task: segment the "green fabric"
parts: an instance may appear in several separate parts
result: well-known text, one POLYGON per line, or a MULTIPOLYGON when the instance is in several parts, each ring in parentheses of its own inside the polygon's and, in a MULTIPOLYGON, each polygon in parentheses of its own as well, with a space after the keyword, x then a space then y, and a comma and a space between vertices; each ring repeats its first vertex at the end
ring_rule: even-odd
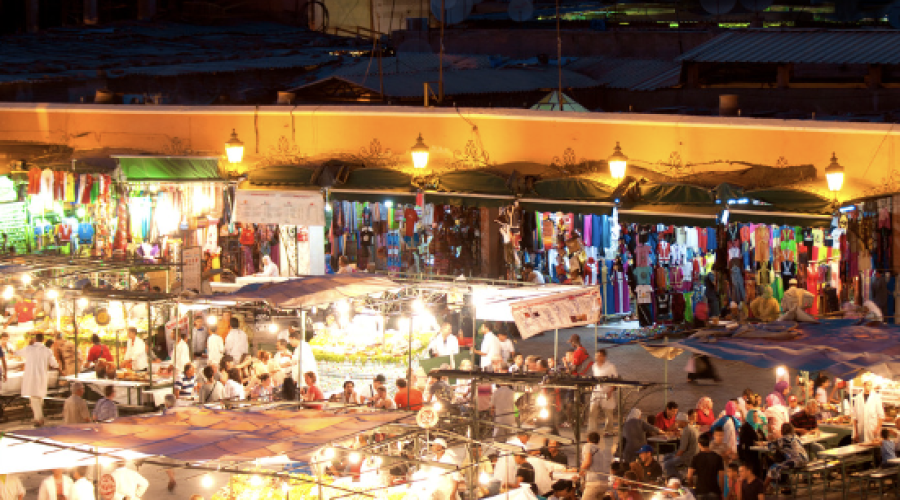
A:
POLYGON ((716 225, 717 206, 663 205, 645 204, 619 210, 618 217, 620 222, 647 224, 685 225, 690 226, 711 227, 716 225))
POLYGON ((783 188, 774 188, 768 189, 749 191, 745 195, 750 198, 769 203, 781 211, 806 212, 810 213, 831 214, 831 200, 809 192, 795 189, 783 188))
MULTIPOLYGON (((769 213, 764 209, 753 209, 756 207, 744 206, 732 207, 738 210, 753 212, 751 213, 740 213, 730 212, 729 222, 757 223, 772 224, 782 226, 817 227, 830 227, 831 223, 831 217, 803 217, 799 215, 791 216, 774 215, 769 213)), ((802 234, 798 230, 797 234, 802 234)))
MULTIPOLYGON (((414 203, 416 192, 411 192, 407 193, 391 192, 368 193, 348 192, 344 192, 339 189, 331 189, 329 199, 333 201, 366 202, 372 203, 376 202, 383 203, 386 201, 391 201, 396 204, 401 204, 414 203)), ((389 222, 393 223, 393 215, 391 212, 389 222)))
POLYGON ((249 180, 252 185, 277 185, 308 186, 312 186, 312 177, 315 170, 311 168, 292 165, 282 165, 258 168, 249 173, 249 180))
POLYGON ((534 190, 538 198, 558 200, 597 201, 608 201, 612 193, 612 189, 602 184, 588 179, 578 178, 560 178, 556 179, 549 179, 536 182, 534 186, 534 190))
POLYGON ((182 181, 205 180, 221 180, 218 170, 218 159, 212 158, 179 158, 157 157, 124 157, 118 159, 119 165, 124 176, 127 181, 182 181))
POLYGON ((715 204, 715 199, 708 189, 686 184, 664 183, 645 183, 641 185, 641 201, 645 203, 686 204, 715 204))
POLYGON ((485 208, 495 208, 505 206, 512 204, 514 200, 511 198, 497 198, 471 197, 448 193, 443 193, 429 191, 425 193, 425 203, 485 208))
POLYGON ((438 189, 441 191, 464 193, 492 194, 509 196, 513 195, 506 185, 507 179, 492 173, 481 171, 469 171, 467 172, 452 172, 440 175, 438 189))
POLYGON ((360 168, 352 171, 346 183, 334 186, 335 188, 346 189, 373 190, 378 190, 402 192, 409 192, 414 191, 412 184, 412 179, 410 175, 394 170, 379 168, 360 168))
MULTIPOLYGON (((613 206, 609 205, 568 203, 565 201, 537 202, 520 200, 520 206, 525 210, 541 212, 557 212, 581 214, 606 215, 611 215, 613 206)), ((537 227, 540 228, 540 222, 537 227)))
POLYGON ((745 194, 742 188, 726 183, 721 183, 715 189, 716 198, 725 203, 729 200, 736 200, 745 197, 745 194))

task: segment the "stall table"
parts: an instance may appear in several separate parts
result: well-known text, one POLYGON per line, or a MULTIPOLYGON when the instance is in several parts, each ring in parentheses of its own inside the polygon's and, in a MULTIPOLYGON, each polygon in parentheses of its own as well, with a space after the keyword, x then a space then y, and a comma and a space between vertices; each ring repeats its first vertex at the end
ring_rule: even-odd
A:
POLYGON ((826 450, 818 454, 821 457, 835 459, 840 462, 842 474, 842 499, 847 499, 847 479, 846 470, 847 462, 851 459, 867 453, 872 453, 871 460, 874 460, 874 453, 875 447, 871 445, 852 444, 852 445, 826 450))
MULTIPOLYGON (((804 446, 808 446, 813 443, 826 441, 837 437, 836 433, 820 432, 817 434, 809 434, 799 437, 804 446)), ((754 445, 748 449, 759 452, 768 452, 768 445, 754 445)))
POLYGON ((680 436, 668 435, 659 435, 653 436, 647 438, 648 443, 649 443, 653 446, 656 453, 658 456, 660 453, 660 445, 669 444, 673 445, 677 448, 680 441, 680 436))
MULTIPOLYGON (((76 375, 63 377, 61 379, 73 382, 77 381, 89 385, 95 385, 101 387, 110 386, 121 387, 126 389, 126 399, 121 399, 117 398, 117 402, 129 405, 133 405, 133 401, 137 401, 139 405, 143 403, 143 391, 150 388, 150 382, 103 379, 97 379, 95 372, 89 372, 76 375), (132 399, 132 392, 136 392, 136 396, 132 399)), ((170 384, 167 391, 171 392, 171 386, 170 384)), ((159 388, 165 388, 165 385, 160 385, 159 388)))

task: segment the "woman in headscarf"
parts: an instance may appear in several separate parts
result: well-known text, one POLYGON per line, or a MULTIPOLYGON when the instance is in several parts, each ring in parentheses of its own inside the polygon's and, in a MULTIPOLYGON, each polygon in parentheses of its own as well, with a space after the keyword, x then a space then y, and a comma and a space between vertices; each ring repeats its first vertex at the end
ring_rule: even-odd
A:
POLYGON ((712 424, 710 430, 714 430, 719 428, 723 429, 725 437, 724 441, 734 456, 737 456, 737 432, 740 427, 740 423, 737 417, 737 406, 734 401, 730 401, 726 404, 725 411, 725 415, 721 417, 712 424))
MULTIPOLYGON (((787 381, 782 380, 776 383, 772 393, 770 393, 770 396, 775 395, 773 396, 777 397, 782 406, 788 407, 788 399, 790 391, 790 387, 787 381)), ((767 401, 768 403, 768 396, 767 401)))
POLYGON ((625 444, 622 457, 625 464, 629 464, 637 458, 638 450, 643 446, 647 444, 647 434, 654 436, 664 434, 661 430, 645 421, 641 417, 641 412, 638 408, 633 408, 628 415, 623 427, 623 436, 625 440, 625 444))
POLYGON ((703 396, 698 402, 696 407, 697 413, 697 425, 702 428, 711 426, 715 422, 716 418, 713 409, 713 403, 711 398, 703 396))
POLYGON ((782 424, 790 422, 788 409, 774 393, 767 396, 766 401, 767 407, 765 411, 765 415, 768 421, 768 439, 771 441, 781 438, 781 434, 782 424))
POLYGON ((752 393, 744 395, 748 409, 743 423, 739 430, 738 451, 738 456, 740 460, 753 470, 757 476, 762 476, 762 469, 759 455, 756 451, 751 449, 757 442, 765 441, 765 432, 767 424, 767 420, 758 407, 761 403, 760 396, 752 393))

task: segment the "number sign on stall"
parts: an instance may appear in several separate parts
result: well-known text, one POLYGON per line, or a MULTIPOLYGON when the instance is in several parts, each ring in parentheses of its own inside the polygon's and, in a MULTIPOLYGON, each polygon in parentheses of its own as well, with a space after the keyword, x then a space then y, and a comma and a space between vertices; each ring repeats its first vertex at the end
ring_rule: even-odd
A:
POLYGON ((237 190, 236 195, 234 220, 243 223, 268 224, 307 226, 325 226, 324 202, 321 195, 317 193, 311 193, 276 191, 237 190))

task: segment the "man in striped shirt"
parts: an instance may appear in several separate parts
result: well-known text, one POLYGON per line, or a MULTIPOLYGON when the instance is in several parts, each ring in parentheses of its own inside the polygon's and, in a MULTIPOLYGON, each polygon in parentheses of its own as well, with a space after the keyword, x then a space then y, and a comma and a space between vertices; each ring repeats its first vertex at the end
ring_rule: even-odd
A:
POLYGON ((174 387, 175 395, 180 399, 187 399, 194 395, 197 389, 196 383, 195 370, 191 362, 184 365, 183 375, 175 382, 174 387))

